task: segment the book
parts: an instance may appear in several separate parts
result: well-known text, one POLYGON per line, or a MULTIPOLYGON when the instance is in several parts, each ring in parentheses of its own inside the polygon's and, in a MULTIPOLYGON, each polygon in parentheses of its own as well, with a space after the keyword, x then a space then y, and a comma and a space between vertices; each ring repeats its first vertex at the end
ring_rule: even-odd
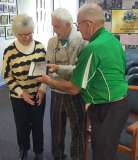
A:
POLYGON ((43 62, 31 62, 29 70, 28 77, 31 78, 39 77, 43 75, 46 75, 46 62, 45 61, 43 62))

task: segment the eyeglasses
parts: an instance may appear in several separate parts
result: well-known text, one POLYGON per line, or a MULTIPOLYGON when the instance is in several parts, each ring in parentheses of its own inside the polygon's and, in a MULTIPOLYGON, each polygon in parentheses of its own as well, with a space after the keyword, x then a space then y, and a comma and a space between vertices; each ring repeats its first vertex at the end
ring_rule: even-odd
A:
POLYGON ((30 37, 34 34, 32 32, 30 33, 18 34, 18 36, 23 37, 30 37))
POLYGON ((78 29, 80 25, 86 22, 93 23, 95 23, 93 21, 89 20, 83 20, 78 23, 73 23, 75 24, 78 29))

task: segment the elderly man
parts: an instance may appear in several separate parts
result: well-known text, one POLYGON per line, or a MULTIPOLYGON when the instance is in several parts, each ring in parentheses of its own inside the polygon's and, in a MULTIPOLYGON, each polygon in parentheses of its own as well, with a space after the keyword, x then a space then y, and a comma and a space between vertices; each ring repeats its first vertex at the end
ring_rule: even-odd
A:
MULTIPOLYGON (((93 156, 93 160, 114 160, 115 156, 116 149, 121 131, 128 116, 129 110, 127 103, 127 83, 125 79, 125 54, 119 41, 109 32, 104 28, 104 15, 101 7, 94 3, 90 3, 82 6, 79 11, 77 19, 78 25, 78 30, 82 33, 83 39, 90 41, 87 46, 81 50, 81 52, 75 68, 71 77, 70 81, 61 80, 59 81, 54 80, 47 76, 44 76, 38 79, 38 80, 43 82, 60 90, 68 92, 69 94, 76 95, 80 92, 86 104, 89 104, 89 113, 92 126, 92 142, 93 156)), ((48 66, 51 67, 51 65, 48 66)))
MULTIPOLYGON (((52 142, 52 151, 54 160, 62 160, 66 158, 66 156, 64 153, 64 142, 66 125, 66 121, 67 117, 69 118, 71 131, 72 135, 71 146, 70 151, 71 149, 71 158, 74 160, 82 160, 83 146, 83 135, 82 131, 83 117, 83 108, 80 96, 78 95, 75 97, 70 95, 65 92, 62 91, 62 92, 52 87, 51 96, 51 120, 52 142)), ((53 67, 59 65, 56 69, 57 70, 49 75, 54 79, 59 79, 63 78, 69 81, 72 70, 77 59, 79 53, 81 49, 84 45, 85 43, 83 39, 82 38, 81 33, 76 31, 76 30, 73 26, 73 22, 72 18, 70 14, 66 9, 62 8, 57 8, 52 14, 52 23, 53 29, 56 34, 57 35, 53 37, 49 40, 47 48, 47 59, 51 62, 49 63, 53 63, 53 67)))

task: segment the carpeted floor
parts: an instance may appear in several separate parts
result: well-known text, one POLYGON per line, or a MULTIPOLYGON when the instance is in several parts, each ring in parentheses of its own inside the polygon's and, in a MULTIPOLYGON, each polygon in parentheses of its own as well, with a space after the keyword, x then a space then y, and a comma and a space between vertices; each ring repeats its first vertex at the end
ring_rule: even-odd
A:
MULTIPOLYGON (((8 89, 5 87, 0 87, 0 160, 16 160, 17 158, 17 152, 18 150, 16 141, 16 137, 15 126, 12 111, 10 101, 9 102, 8 89)), ((44 127, 45 137, 45 151, 44 156, 46 160, 50 160, 52 159, 51 154, 51 137, 49 121, 50 117, 49 116, 49 104, 47 104, 45 115, 44 127)), ((31 151, 29 153, 29 160, 32 160, 33 155, 31 151)), ((50 98, 50 95, 48 91, 47 95, 48 93, 48 99, 50 98)), ((49 103, 49 99, 48 101, 47 99, 47 103, 49 103)))
MULTIPOLYGON (((16 142, 16 137, 15 126, 12 111, 10 101, 9 102, 8 89, 5 87, 0 87, 0 160, 17 160, 17 156, 18 150, 16 142)), ((44 154, 45 160, 52 160, 51 151, 51 139, 50 120, 50 116, 49 112, 50 106, 50 92, 48 89, 47 94, 47 98, 46 103, 47 101, 46 107, 44 125, 45 140, 45 144, 44 148, 45 150, 44 154)), ((66 152, 68 156, 69 154, 69 146, 70 136, 69 123, 67 126, 66 145, 66 152)), ((119 154, 119 158, 116 160, 128 160, 127 157, 121 156, 119 154)), ((32 149, 29 153, 29 160, 33 160, 33 158, 32 149)), ((91 160, 91 152, 89 148, 89 160, 91 160)), ((71 158, 67 159, 70 160, 70 159, 71 158)))

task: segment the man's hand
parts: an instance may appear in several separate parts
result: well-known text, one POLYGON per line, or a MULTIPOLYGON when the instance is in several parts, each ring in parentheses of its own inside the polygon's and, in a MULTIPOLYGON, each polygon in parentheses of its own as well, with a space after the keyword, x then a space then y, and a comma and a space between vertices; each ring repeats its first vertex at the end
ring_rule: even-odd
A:
POLYGON ((50 73, 52 73, 57 71, 59 67, 59 65, 55 64, 47 64, 49 74, 50 73))
POLYGON ((38 77, 37 76, 36 81, 43 83, 46 83, 47 85, 47 81, 49 78, 49 76, 45 75, 40 76, 42 77, 38 77))
POLYGON ((55 88, 55 89, 67 92, 68 94, 75 95, 79 93, 80 91, 80 87, 79 87, 75 85, 69 81, 63 79, 57 80, 53 79, 46 75, 42 75, 44 76, 38 77, 37 76, 36 81, 43 83, 45 83, 51 87, 51 88, 55 88))
POLYGON ((23 92, 21 95, 21 96, 24 100, 24 101, 33 106, 34 104, 35 106, 35 102, 31 99, 34 98, 29 94, 24 91, 23 92))

